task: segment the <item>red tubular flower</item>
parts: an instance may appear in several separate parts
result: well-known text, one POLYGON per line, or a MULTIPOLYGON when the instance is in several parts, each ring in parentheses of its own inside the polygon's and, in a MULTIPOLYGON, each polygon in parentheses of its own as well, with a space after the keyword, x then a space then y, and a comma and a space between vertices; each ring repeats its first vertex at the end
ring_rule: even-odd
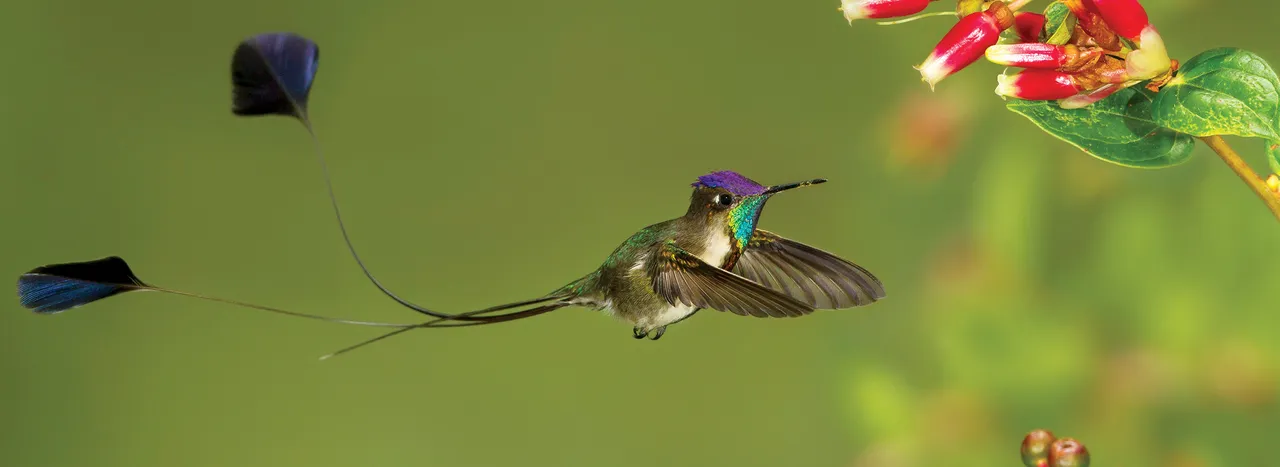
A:
MULTIPOLYGON (((1052 69, 1072 73, 1076 73, 1086 69, 1098 68, 1100 60, 1106 60, 1105 51, 1097 47, 1081 48, 1073 44, 1059 45, 1040 43, 1020 43, 1018 44, 999 44, 989 47, 986 51, 986 58, 993 63, 1005 66, 1040 69, 1052 69)), ((1117 59, 1115 69, 1123 75, 1124 69, 1123 63, 1117 59)), ((1115 82, 1106 79, 1102 80, 1106 82, 1115 82)))
POLYGON ((1073 13, 1078 19, 1085 20, 1092 18, 1098 15, 1096 6, 1092 0, 1063 0, 1063 2, 1073 13))
POLYGON ((857 19, 873 18, 874 19, 899 17, 911 15, 923 11, 932 0, 841 0, 841 10, 846 18, 850 23, 857 19))
POLYGON ((1092 3, 1092 7, 1096 10, 1111 29, 1120 36, 1133 41, 1138 41, 1143 30, 1150 26, 1147 12, 1137 0, 1084 0, 1088 3, 1092 3))
POLYGON ((1029 69, 1012 76, 1006 75, 998 75, 998 86, 995 93, 1004 97, 1011 97, 1029 100, 1053 100, 1064 99, 1075 95, 1081 91, 1073 75, 1067 73, 1051 70, 1045 70, 1029 69))
POLYGON ((1015 14, 1014 29, 1021 42, 1028 43, 1038 42, 1046 24, 1046 17, 1042 14, 1026 12, 1019 12, 1015 14))
POLYGON ((1014 44, 993 45, 985 50, 986 58, 993 63, 1005 66, 1044 69, 1057 69, 1067 64, 1069 57, 1065 46, 1041 43, 1022 43, 1014 44))
POLYGON ((944 36, 924 62, 915 68, 921 73, 922 79, 932 87, 945 78, 978 60, 987 48, 998 43, 1000 33, 1013 25, 1013 14, 1003 2, 997 0, 985 11, 971 14, 963 18, 944 36))

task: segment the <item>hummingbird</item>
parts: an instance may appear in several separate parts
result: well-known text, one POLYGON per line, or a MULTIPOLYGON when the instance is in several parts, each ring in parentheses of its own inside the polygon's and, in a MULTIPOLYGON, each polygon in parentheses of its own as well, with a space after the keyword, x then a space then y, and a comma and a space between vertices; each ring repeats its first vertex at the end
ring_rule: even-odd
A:
MULTIPOLYGON (((827 309, 843 309, 867 305, 886 297, 882 282, 865 268, 825 251, 755 227, 769 198, 783 191, 825 183, 825 178, 766 187, 734 171, 720 171, 701 176, 694 182, 688 209, 682 216, 645 227, 621 243, 597 269, 540 298, 437 319, 419 326, 424 327, 445 320, 464 320, 456 325, 476 325, 523 319, 573 305, 604 312, 632 325, 633 338, 657 340, 664 336, 669 326, 685 320, 704 308, 751 317, 796 317, 827 309), (486 313, 536 304, 534 308, 500 315, 478 316, 486 313)), ((346 348, 325 357, 331 357, 413 329, 408 326, 346 348)))
POLYGON ((146 291, 180 295, 279 314, 342 324, 396 329, 321 358, 325 359, 414 329, 487 325, 523 319, 574 305, 604 312, 631 324, 634 338, 659 340, 669 327, 705 308, 754 317, 796 317, 821 309, 842 309, 870 304, 886 296, 881 282, 864 268, 819 249, 755 227, 768 199, 782 191, 824 183, 825 178, 772 186, 761 185, 736 172, 720 170, 696 179, 685 215, 645 227, 618 246, 597 269, 545 295, 536 298, 460 313, 445 313, 417 305, 393 293, 376 278, 358 254, 344 223, 327 165, 311 123, 307 103, 317 68, 319 49, 313 41, 292 33, 263 33, 241 41, 232 57, 233 113, 240 116, 289 116, 301 122, 312 138, 335 217, 347 249, 370 282, 398 304, 433 318, 425 322, 404 324, 333 318, 155 286, 139 279, 123 259, 113 256, 91 261, 45 265, 20 275, 17 285, 21 305, 40 314, 55 314, 127 292, 146 291))
POLYGON ((633 337, 659 340, 670 326, 692 316, 701 309, 708 308, 743 316, 762 317, 798 317, 820 309, 838 309, 866 305, 885 297, 882 283, 866 269, 819 249, 755 228, 767 201, 778 192, 827 182, 821 179, 765 187, 734 171, 719 171, 697 178, 686 213, 682 216, 645 227, 619 245, 598 269, 554 292, 560 303, 598 309, 633 325, 633 337))
POLYGON ((701 175, 693 184, 688 208, 683 216, 647 226, 623 241, 595 270, 538 298, 454 314, 431 310, 403 299, 382 285, 364 264, 348 238, 339 213, 338 222, 353 258, 376 287, 399 304, 434 318, 419 324, 399 324, 332 318, 153 286, 140 280, 120 257, 113 257, 87 262, 41 266, 19 277, 18 288, 22 305, 44 315, 57 313, 131 290, 165 292, 292 316, 355 325, 397 329, 321 357, 326 359, 414 329, 487 325, 528 318, 572 306, 604 312, 631 325, 634 339, 660 340, 669 327, 706 308, 751 317, 796 317, 827 309, 843 309, 867 305, 886 297, 882 283, 868 270, 828 252, 756 227, 764 207, 771 197, 783 191, 825 183, 823 178, 766 187, 730 170, 701 175))

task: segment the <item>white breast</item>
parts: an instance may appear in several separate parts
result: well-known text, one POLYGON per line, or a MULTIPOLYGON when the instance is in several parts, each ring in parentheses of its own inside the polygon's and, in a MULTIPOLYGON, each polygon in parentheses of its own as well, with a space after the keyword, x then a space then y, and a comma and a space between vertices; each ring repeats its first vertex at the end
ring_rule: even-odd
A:
POLYGON ((717 231, 707 239, 704 252, 698 257, 703 261, 715 267, 720 267, 730 252, 730 238, 723 232, 717 231))

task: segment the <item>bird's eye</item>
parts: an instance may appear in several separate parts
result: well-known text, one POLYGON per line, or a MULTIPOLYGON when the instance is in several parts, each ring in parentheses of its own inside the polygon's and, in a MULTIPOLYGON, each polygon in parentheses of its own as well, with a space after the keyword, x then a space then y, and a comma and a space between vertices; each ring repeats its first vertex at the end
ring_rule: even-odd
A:
POLYGON ((716 202, 722 206, 730 206, 733 202, 733 197, 728 194, 721 194, 716 197, 716 202))

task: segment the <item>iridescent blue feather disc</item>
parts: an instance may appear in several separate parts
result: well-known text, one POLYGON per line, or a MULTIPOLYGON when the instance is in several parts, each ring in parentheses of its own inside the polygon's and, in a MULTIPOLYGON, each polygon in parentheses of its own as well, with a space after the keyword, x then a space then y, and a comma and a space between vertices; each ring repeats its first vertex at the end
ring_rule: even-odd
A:
POLYGON ((126 262, 117 256, 93 261, 50 265, 37 268, 20 276, 17 285, 21 305, 38 313, 52 314, 87 304, 122 293, 148 287, 135 276, 126 262))
POLYGON ((319 49, 313 41, 293 33, 266 33, 251 37, 242 42, 234 52, 232 64, 233 98, 233 114, 244 116, 271 115, 285 115, 305 119, 309 94, 317 72, 319 49))

